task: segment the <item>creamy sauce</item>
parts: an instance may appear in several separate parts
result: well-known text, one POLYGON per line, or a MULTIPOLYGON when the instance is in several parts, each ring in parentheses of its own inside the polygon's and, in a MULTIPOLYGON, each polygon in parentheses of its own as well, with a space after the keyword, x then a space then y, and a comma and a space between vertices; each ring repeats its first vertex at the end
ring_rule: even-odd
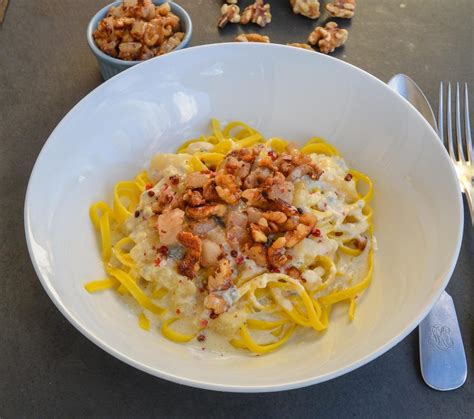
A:
MULTIPOLYGON (((156 223, 150 221, 154 215, 152 205, 157 196, 166 193, 167 181, 170 176, 178 176, 181 182, 186 175, 189 155, 157 155, 153 160, 150 172, 153 180, 158 182, 153 187, 142 194, 138 207, 139 217, 131 216, 125 224, 128 233, 135 243, 130 253, 138 268, 138 273, 151 284, 146 291, 151 297, 153 289, 165 288, 169 295, 156 302, 169 310, 164 319, 183 313, 189 318, 173 325, 173 329, 186 333, 192 333, 201 322, 206 321, 208 325, 204 341, 193 340, 188 345, 200 350, 204 349, 220 353, 243 352, 229 344, 229 339, 238 338, 238 331, 249 315, 244 306, 242 298, 252 289, 265 289, 269 283, 279 278, 293 283, 297 289, 316 290, 329 278, 326 288, 316 295, 321 296, 357 283, 367 271, 368 251, 376 245, 369 240, 361 256, 355 257, 337 253, 342 240, 351 240, 366 232, 369 226, 363 213, 364 201, 358 199, 355 182, 343 180, 348 168, 341 158, 314 154, 310 157, 324 172, 317 181, 304 176, 296 182, 293 204, 304 212, 314 214, 318 220, 316 226, 321 230, 320 235, 310 235, 299 242, 289 252, 291 259, 280 271, 285 272, 287 268, 296 267, 302 271, 303 283, 281 274, 265 274, 264 269, 248 258, 238 265, 232 260, 233 278, 236 285, 218 293, 232 309, 213 320, 209 320, 209 311, 203 306, 204 296, 200 289, 200 283, 206 279, 204 271, 194 282, 177 273, 177 260, 183 256, 182 248, 172 247, 168 258, 160 258, 159 250, 160 246, 159 234, 154 227, 156 223), (315 262, 321 255, 336 262, 336 268, 330 273, 315 262), (339 231, 340 238, 328 232, 339 231)), ((291 311, 293 306, 287 295, 279 287, 272 290, 274 297, 285 310, 291 311)), ((221 243, 225 252, 230 252, 221 227, 209 231, 208 238, 216 243, 221 243)), ((188 147, 189 152, 208 151, 211 147, 210 143, 197 142, 188 147)), ((261 341, 273 340, 268 331, 258 331, 261 341)), ((148 313, 154 328, 158 328, 159 322, 152 314, 148 313)), ((271 320, 271 315, 259 312, 257 318, 271 320)))

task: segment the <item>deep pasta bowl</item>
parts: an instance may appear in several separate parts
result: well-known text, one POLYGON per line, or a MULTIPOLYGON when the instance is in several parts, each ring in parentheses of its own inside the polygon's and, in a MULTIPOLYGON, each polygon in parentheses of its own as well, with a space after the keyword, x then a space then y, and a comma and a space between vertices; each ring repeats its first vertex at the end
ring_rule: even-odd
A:
POLYGON ((275 391, 301 387, 325 381, 360 367, 390 349, 415 328, 428 312, 447 284, 454 268, 460 247, 462 228, 461 196, 455 172, 435 132, 411 106, 380 81, 362 70, 324 55, 284 46, 249 44, 221 44, 188 49, 148 61, 113 78, 96 89, 75 106, 58 125, 41 151, 30 178, 25 204, 25 231, 30 255, 39 278, 49 296, 70 322, 97 345, 128 364, 161 378, 186 385, 222 391, 251 392, 275 391), (322 137, 337 147, 349 165, 368 174, 374 182, 374 230, 377 246, 372 284, 360 298, 355 319, 351 323, 347 318, 347 305, 335 306, 328 330, 304 341, 289 342, 275 352, 262 356, 204 351, 169 341, 155 331, 147 332, 137 327, 137 320, 123 300, 109 290, 93 296, 84 290, 84 283, 104 276, 96 237, 87 215, 90 204, 105 197, 110 200, 112 188, 117 181, 131 178, 146 166, 156 152, 174 152, 182 142, 206 131, 211 117, 226 121, 237 119, 246 122, 267 136, 285 137, 301 144, 311 137, 322 137))

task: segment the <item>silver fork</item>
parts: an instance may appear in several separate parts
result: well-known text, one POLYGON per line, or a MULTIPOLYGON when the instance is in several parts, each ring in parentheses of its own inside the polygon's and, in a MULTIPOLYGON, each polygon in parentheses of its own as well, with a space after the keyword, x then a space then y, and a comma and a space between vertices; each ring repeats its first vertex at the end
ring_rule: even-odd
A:
POLYGON ((443 82, 440 83, 439 98, 438 129, 440 138, 446 146, 457 173, 462 190, 466 196, 471 216, 471 221, 474 227, 474 171, 472 141, 469 114, 469 97, 467 83, 464 84, 464 112, 461 110, 461 102, 460 85, 456 82, 455 113, 455 122, 456 136, 453 135, 452 116, 452 100, 451 83, 448 83, 447 89, 446 108, 447 137, 445 142, 444 113, 444 87, 443 82), (466 158, 464 150, 466 150, 467 158, 466 158), (461 113, 465 114, 462 119, 461 113), (461 123, 463 118, 464 124, 461 123))

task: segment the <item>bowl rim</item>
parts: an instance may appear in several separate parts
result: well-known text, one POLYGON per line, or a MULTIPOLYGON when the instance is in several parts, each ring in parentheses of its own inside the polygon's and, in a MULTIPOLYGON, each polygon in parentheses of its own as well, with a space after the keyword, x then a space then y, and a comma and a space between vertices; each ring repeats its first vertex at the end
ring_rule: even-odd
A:
MULTIPOLYGON (((96 90, 105 88, 108 83, 117 83, 116 79, 124 77, 130 71, 141 71, 130 68, 125 71, 99 85, 78 102, 61 120, 49 136, 38 155, 30 176, 25 196, 24 213, 24 227, 28 250, 34 269, 44 289, 58 309, 76 329, 98 346, 118 359, 140 370, 155 376, 175 383, 208 390, 227 392, 250 393, 261 393, 281 391, 295 389, 321 383, 344 375, 372 361, 394 347, 414 330, 430 311, 446 287, 452 275, 458 259, 462 242, 464 223, 464 211, 461 191, 454 165, 449 164, 448 173, 451 177, 459 198, 452 204, 457 206, 457 236, 456 243, 452 251, 450 263, 440 275, 441 281, 438 289, 427 303, 420 307, 416 316, 396 335, 386 342, 353 363, 317 377, 281 383, 266 385, 244 385, 222 384, 188 378, 152 368, 118 350, 90 331, 63 303, 60 297, 43 274, 41 269, 35 258, 34 243, 29 215, 32 183, 43 156, 51 145, 50 141, 53 136, 65 122, 68 116, 84 103, 96 90)), ((342 66, 348 67, 353 71, 360 72, 374 81, 410 109, 432 133, 433 147, 440 147, 445 157, 449 162, 449 156, 444 146, 440 141, 437 133, 425 119, 418 112, 415 107, 392 90, 386 83, 364 70, 354 65, 330 56, 319 54, 320 58, 338 62, 342 66)), ((314 54, 314 52, 280 44, 239 43, 229 42, 203 45, 178 51, 178 54, 194 54, 205 49, 236 48, 256 48, 292 49, 297 54, 314 54)), ((144 64, 148 65, 158 59, 165 60, 174 54, 165 54, 150 60, 145 60, 144 64)))
MULTIPOLYGON (((87 26, 86 33, 86 38, 90 49, 97 58, 108 62, 111 64, 118 64, 125 67, 130 67, 150 60, 132 60, 130 61, 112 57, 100 50, 97 46, 93 38, 93 33, 95 30, 99 21, 105 17, 110 7, 115 7, 124 2, 120 0, 119 1, 115 1, 101 8, 90 20, 87 26)), ((173 1, 161 0, 151 0, 156 5, 169 3, 173 12, 186 22, 185 36, 181 42, 172 52, 173 52, 186 48, 190 41, 192 36, 193 27, 191 18, 187 11, 181 6, 173 1)))

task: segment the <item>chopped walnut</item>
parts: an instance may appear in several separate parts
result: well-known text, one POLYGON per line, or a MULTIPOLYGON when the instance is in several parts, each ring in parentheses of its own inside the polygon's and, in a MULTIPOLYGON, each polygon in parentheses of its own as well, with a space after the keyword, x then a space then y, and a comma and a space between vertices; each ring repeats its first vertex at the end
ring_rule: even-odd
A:
POLYGON ((347 19, 353 18, 356 4, 356 0, 333 0, 332 3, 327 3, 326 8, 330 14, 334 17, 343 18, 349 18, 347 19))
POLYGON ((172 36, 162 43, 159 49, 156 54, 157 56, 162 55, 168 53, 172 51, 181 43, 184 38, 185 34, 182 32, 177 32, 172 36))
POLYGON ((207 286, 209 291, 224 290, 229 288, 232 284, 231 275, 232 275, 232 271, 229 260, 223 258, 214 271, 213 275, 209 276, 207 286))
POLYGON ((180 31, 180 20, 178 16, 172 13, 169 3, 164 3, 156 7, 151 0, 125 0, 122 4, 116 7, 110 7, 105 18, 99 22, 93 36, 96 44, 105 54, 125 60, 144 60, 173 51, 182 41, 185 34, 180 31))
POLYGON ((240 179, 233 175, 223 171, 219 171, 215 178, 216 185, 216 191, 220 198, 224 201, 228 203, 233 205, 237 203, 240 197, 240 193, 239 189, 240 185, 240 179))
POLYGON ((279 169, 274 165, 273 161, 270 156, 264 156, 259 159, 258 164, 261 167, 265 167, 269 169, 274 172, 275 172, 279 169))
POLYGON ((206 202, 199 191, 195 190, 187 190, 187 191, 183 197, 183 201, 189 204, 190 206, 195 207, 205 204, 206 202))
POLYGON ((247 177, 250 172, 251 168, 251 163, 239 160, 237 156, 231 154, 225 158, 224 163, 224 167, 227 172, 238 177, 242 179, 243 178, 247 177))
POLYGON ((233 4, 224 4, 221 8, 221 15, 222 15, 218 22, 218 27, 220 28, 224 28, 227 24, 228 23, 239 23, 241 20, 240 9, 237 5, 233 4))
POLYGON ((177 239, 180 244, 186 248, 186 252, 182 260, 178 264, 178 273, 187 277, 191 279, 195 277, 196 274, 200 267, 199 263, 202 251, 202 243, 200 238, 189 232, 183 231, 177 234, 177 239))
POLYGON ((270 221, 269 223, 268 221, 268 226, 269 230, 271 233, 275 233, 279 231, 280 229, 278 225, 278 224, 275 223, 270 221))
POLYGON ((306 17, 313 19, 317 19, 320 15, 320 4, 319 0, 290 0, 290 3, 295 14, 300 14, 306 17))
POLYGON ((214 202, 219 200, 219 196, 216 191, 216 186, 214 181, 209 181, 203 188, 203 197, 209 202, 214 202))
POLYGON ((263 212, 263 217, 267 220, 271 222, 273 222, 277 224, 283 224, 287 221, 287 217, 284 212, 278 211, 268 211, 264 213, 263 212))
POLYGON ((227 209, 226 205, 220 204, 215 205, 208 205, 197 207, 190 207, 186 208, 186 214, 189 218, 196 219, 202 219, 207 218, 213 216, 222 217, 226 214, 227 209))
POLYGON ((312 230, 316 222, 316 220, 314 216, 310 214, 305 214, 300 217, 300 222, 295 230, 290 231, 286 233, 285 238, 286 239, 285 246, 289 248, 293 247, 307 236, 312 230))
POLYGON ((260 228, 265 235, 269 234, 269 224, 266 218, 261 217, 258 221, 257 223, 260 228))
POLYGON ((245 8, 242 13, 240 23, 243 24, 247 24, 250 22, 255 23, 262 27, 264 27, 271 22, 272 16, 270 10, 270 4, 265 4, 263 0, 256 0, 255 3, 245 8))
POLYGON ((247 189, 243 191, 241 197, 248 201, 248 205, 253 206, 259 208, 266 208, 266 207, 268 203, 258 188, 250 188, 252 189, 247 189))
POLYGON ((286 242, 286 237, 280 237, 268 248, 267 253, 268 260, 270 265, 277 268, 282 266, 288 261, 288 257, 285 255, 286 249, 285 250, 286 242))
POLYGON ((308 44, 304 43, 287 43, 288 46, 292 46, 294 47, 303 49, 307 50, 314 51, 312 47, 308 44))
POLYGON ((291 216, 297 215, 299 214, 298 209, 294 206, 280 199, 276 199, 273 203, 278 210, 279 211, 283 212, 286 216, 290 217, 291 216))
POLYGON ((259 225, 251 223, 250 228, 251 235, 254 241, 258 243, 263 243, 267 242, 267 238, 262 229, 259 225))
POLYGON ((296 228, 296 229, 286 233, 286 247, 291 248, 293 247, 302 240, 311 232, 311 228, 302 224, 299 224, 296 228))
POLYGON ((337 23, 333 22, 328 22, 325 27, 319 27, 315 28, 308 38, 309 44, 314 45, 318 45, 321 52, 327 54, 334 51, 336 47, 337 48, 343 45, 346 41, 348 37, 348 30, 338 28, 337 23))
POLYGON ((225 3, 232 4, 237 4, 238 2, 238 0, 224 0, 227 2, 225 3))
POLYGON ((303 214, 300 218, 300 222, 303 224, 312 228, 316 222, 316 219, 314 215, 307 213, 305 214, 303 214))
POLYGON ((125 60, 134 60, 138 59, 138 56, 142 47, 141 43, 137 42, 122 42, 119 46, 119 51, 118 58, 125 60))
POLYGON ((265 267, 267 266, 267 252, 264 246, 260 243, 256 243, 250 247, 244 247, 244 252, 248 258, 249 258, 254 261, 257 265, 265 267))
POLYGON ((299 223, 299 218, 294 216, 293 216, 289 218, 288 218, 287 222, 284 224, 282 230, 285 231, 290 231, 296 229, 299 223))

